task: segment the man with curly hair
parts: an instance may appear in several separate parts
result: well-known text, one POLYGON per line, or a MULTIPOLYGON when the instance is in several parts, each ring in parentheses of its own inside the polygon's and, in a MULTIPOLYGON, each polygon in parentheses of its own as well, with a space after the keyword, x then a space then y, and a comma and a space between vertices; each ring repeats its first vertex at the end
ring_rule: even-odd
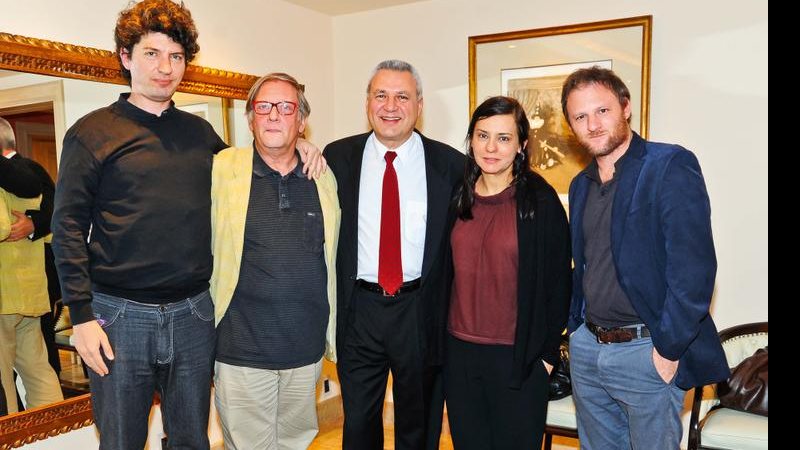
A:
POLYGON ((120 13, 115 30, 116 51, 123 74, 132 89, 109 106, 87 114, 69 129, 64 140, 53 221, 54 249, 65 304, 71 309, 75 346, 89 368, 94 416, 100 435, 100 449, 140 449, 145 446, 150 411, 155 391, 160 393, 164 427, 171 448, 209 449, 207 430, 215 338, 213 305, 208 290, 212 268, 210 212, 211 163, 214 154, 227 146, 205 120, 176 108, 171 99, 188 65, 199 49, 196 29, 188 8, 168 0, 143 0, 120 13))

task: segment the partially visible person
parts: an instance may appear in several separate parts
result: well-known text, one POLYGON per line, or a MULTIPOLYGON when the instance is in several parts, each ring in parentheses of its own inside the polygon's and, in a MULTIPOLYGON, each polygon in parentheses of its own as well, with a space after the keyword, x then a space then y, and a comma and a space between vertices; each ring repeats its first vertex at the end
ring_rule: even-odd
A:
POLYGON ((324 151, 337 180, 342 219, 337 261, 338 323, 337 331, 338 369, 344 409, 343 449, 383 449, 383 406, 388 376, 392 372, 396 450, 438 449, 443 405, 436 389, 441 367, 446 304, 444 296, 444 264, 447 206, 463 173, 464 156, 448 145, 429 139, 414 129, 423 107, 422 83, 416 69, 405 61, 388 60, 377 64, 367 85, 366 114, 373 131, 332 142, 324 151))
POLYGON ((0 214, 0 242, 4 241, 8 237, 10 233, 11 227, 11 222, 9 216, 4 211, 9 211, 4 197, 0 197, 0 211, 2 211, 5 213, 0 214))
POLYGON ((531 170, 526 149, 529 123, 522 106, 513 98, 499 96, 486 99, 473 113, 467 133, 468 146, 466 175, 453 201, 450 238, 453 275, 447 329, 444 382, 450 428, 455 449, 531 449, 540 447, 544 430, 549 385, 548 376, 558 361, 560 336, 566 326, 571 284, 569 229, 565 212, 556 192, 542 177, 531 170))
MULTIPOLYGON (((16 159, 0 158, 0 188, 13 195, 23 198, 34 198, 42 194, 42 187, 39 179, 25 160, 16 159)), ((13 137, 13 128, 11 131, 13 137)))
POLYGON ((49 233, 49 226, 42 223, 42 217, 52 212, 52 180, 45 184, 33 168, 39 165, 16 154, 16 142, 12 127, 5 119, 0 118, 0 159, 13 159, 23 162, 37 178, 40 190, 45 191, 49 198, 49 207, 42 196, 27 199, 18 197, 0 188, 1 205, 0 214, 6 217, 1 221, 9 224, 5 238, 0 243, 0 373, 8 412, 17 412, 16 386, 13 375, 15 369, 25 387, 25 403, 28 408, 40 406, 63 400, 58 377, 48 362, 47 350, 41 329, 40 317, 51 311, 46 286, 43 236, 49 233))
MULTIPOLYGON (((53 313, 55 301, 61 298, 60 289, 54 264, 51 243, 51 221, 53 210, 55 186, 53 181, 45 168, 35 161, 21 156, 14 147, 6 145, 2 150, 3 156, 8 159, 24 163, 40 182, 42 196, 40 209, 21 211, 11 211, 16 220, 13 226, 8 240, 15 241, 25 238, 33 240, 44 239, 45 268, 48 296, 50 304, 50 312, 41 316, 41 327, 48 354, 48 361, 58 376, 61 370, 60 361, 55 343, 55 324, 53 313)), ((0 129, 6 128, 10 130, 10 124, 0 117, 0 129)))
POLYGON ((709 309, 714 286, 716 262, 710 219, 710 204, 700 166, 694 154, 680 146, 647 141, 631 130, 629 123, 632 114, 629 90, 614 71, 596 67, 576 71, 563 82, 562 108, 577 139, 594 158, 590 165, 572 180, 569 199, 574 267, 573 290, 569 324, 571 373, 581 447, 587 449, 677 449, 682 435, 680 416, 686 389, 726 379, 729 371, 709 309))
POLYGON ((246 104, 247 120, 254 139, 251 147, 226 149, 215 156, 212 174, 212 242, 214 269, 211 280, 211 293, 216 305, 217 343, 214 384, 216 405, 220 415, 226 449, 306 449, 317 434, 316 385, 321 372, 323 354, 335 363, 336 289, 335 265, 340 213, 334 175, 328 171, 314 181, 306 179, 296 144, 305 127, 311 110, 302 86, 294 77, 284 73, 271 73, 259 79, 251 88, 246 104))

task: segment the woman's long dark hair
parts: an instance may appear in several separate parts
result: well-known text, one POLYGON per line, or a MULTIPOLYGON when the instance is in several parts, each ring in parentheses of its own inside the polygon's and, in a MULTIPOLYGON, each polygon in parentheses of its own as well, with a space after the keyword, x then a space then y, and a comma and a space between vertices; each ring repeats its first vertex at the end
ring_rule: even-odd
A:
MULTIPOLYGON (((468 157, 462 184, 457 190, 454 199, 457 217, 465 221, 473 218, 471 211, 474 200, 475 185, 481 174, 481 170, 475 160, 471 143, 476 124, 479 120, 498 115, 512 115, 515 121, 520 145, 528 139, 530 127, 528 118, 521 104, 514 98, 502 96, 495 96, 486 100, 476 108, 471 118, 466 139, 468 157)), ((535 209, 536 197, 532 181, 541 177, 533 172, 528 161, 527 148, 522 148, 513 161, 512 168, 513 179, 511 185, 515 186, 516 192, 517 210, 520 217, 529 219, 533 217, 535 209)))

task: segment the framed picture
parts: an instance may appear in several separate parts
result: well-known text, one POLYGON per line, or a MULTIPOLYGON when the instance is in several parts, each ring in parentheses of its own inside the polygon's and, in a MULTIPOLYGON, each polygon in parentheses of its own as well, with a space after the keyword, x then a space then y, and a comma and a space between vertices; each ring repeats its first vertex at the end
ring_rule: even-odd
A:
POLYGON ((579 68, 597 66, 612 69, 630 88, 632 108, 631 127, 643 137, 647 138, 650 67, 651 15, 607 21, 469 37, 470 114, 485 98, 497 95, 506 95, 516 98, 524 107, 531 123, 531 133, 528 137, 528 150, 532 168, 543 176, 561 194, 566 194, 571 180, 591 159, 578 143, 568 126, 561 109, 561 85, 568 75, 579 68))
POLYGON ((209 115, 209 107, 208 103, 198 103, 196 104, 192 104, 176 105, 177 108, 187 112, 191 113, 204 119, 208 121, 209 115))

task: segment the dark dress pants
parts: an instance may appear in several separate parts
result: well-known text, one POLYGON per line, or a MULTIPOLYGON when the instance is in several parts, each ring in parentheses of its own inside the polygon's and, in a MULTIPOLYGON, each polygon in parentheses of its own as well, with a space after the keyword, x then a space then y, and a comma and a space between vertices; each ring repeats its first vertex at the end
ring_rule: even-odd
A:
POLYGON ((424 365, 425 344, 422 340, 424 324, 419 316, 418 304, 421 300, 418 291, 391 297, 384 296, 356 288, 351 303, 351 309, 346 326, 345 339, 338 356, 338 372, 342 388, 344 415, 343 450, 383 450, 383 436, 382 413, 387 380, 390 370, 393 377, 393 390, 395 426, 395 450, 421 450, 426 448, 426 441, 434 439, 428 436, 431 425, 431 396, 438 369, 424 365))
POLYGON ((541 448, 545 424, 549 385, 547 373, 542 361, 535 361, 530 374, 524 379, 519 389, 510 387, 511 371, 513 364, 513 347, 509 345, 485 345, 465 342, 448 334, 444 378, 445 394, 448 410, 448 416, 454 448, 458 450, 529 450, 541 448))

